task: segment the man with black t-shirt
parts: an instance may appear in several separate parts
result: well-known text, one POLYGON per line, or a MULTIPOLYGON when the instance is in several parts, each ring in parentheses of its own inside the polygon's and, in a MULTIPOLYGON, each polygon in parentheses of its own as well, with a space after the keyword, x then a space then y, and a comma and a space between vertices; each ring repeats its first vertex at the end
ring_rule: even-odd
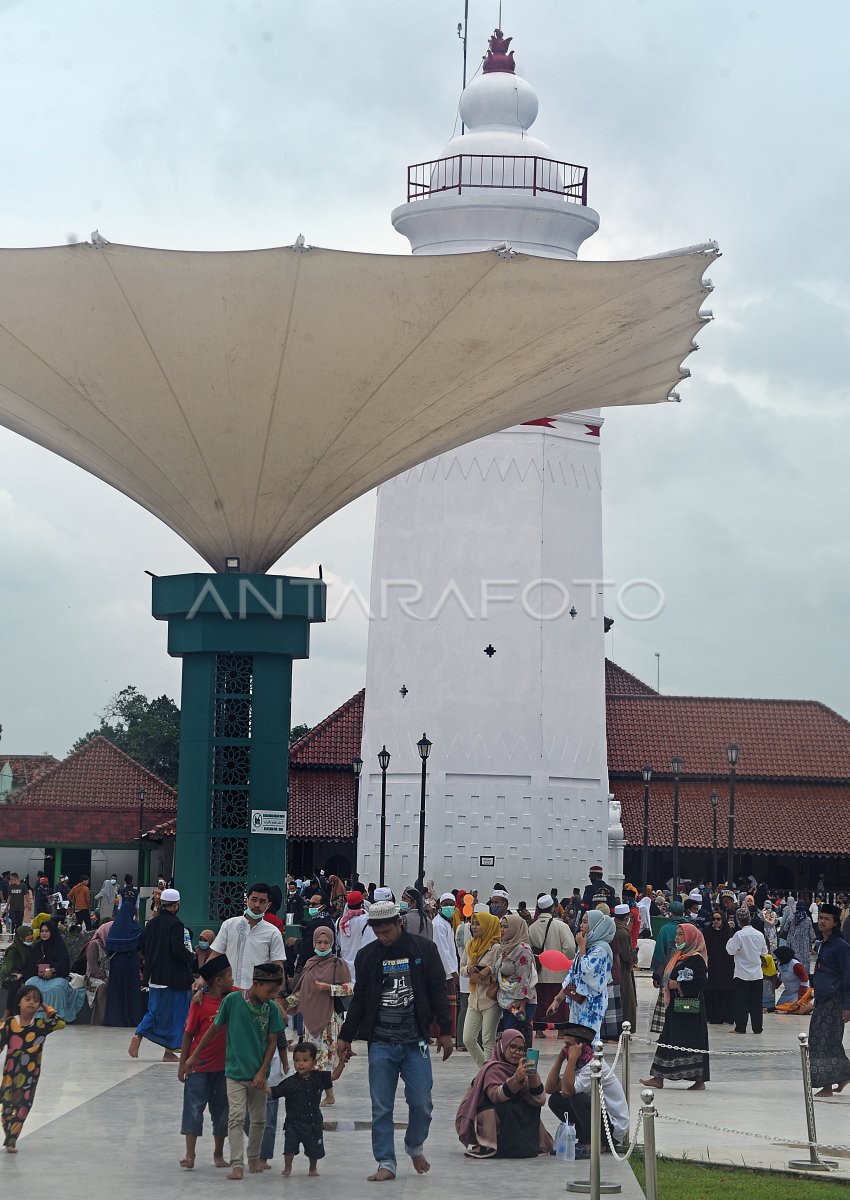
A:
POLYGON ((362 948, 355 959, 355 987, 348 1014, 340 1032, 337 1048, 341 1063, 352 1057, 352 1042, 359 1036, 368 1041, 369 1084, 372 1101, 372 1149, 379 1168, 368 1180, 382 1182, 396 1178, 393 1109, 399 1077, 404 1081, 409 1114, 404 1148, 419 1175, 431 1169, 423 1151, 431 1120, 432 1073, 428 1042, 432 1022, 436 1020, 439 1029, 438 1044, 445 1062, 452 1053, 451 1022, 444 968, 435 945, 428 939, 406 933, 398 906, 389 900, 372 904, 368 916, 376 940, 362 948))
POLYGON ((25 883, 21 882, 16 872, 11 872, 9 882, 9 913, 13 934, 23 922, 26 898, 31 889, 25 883))

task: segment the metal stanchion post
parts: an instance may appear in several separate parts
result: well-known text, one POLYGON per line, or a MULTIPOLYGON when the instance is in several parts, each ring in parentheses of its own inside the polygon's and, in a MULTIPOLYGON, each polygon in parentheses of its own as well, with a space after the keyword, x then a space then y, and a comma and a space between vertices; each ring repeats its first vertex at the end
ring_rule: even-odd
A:
POLYGON ((808 1035, 803 1033, 798 1035, 801 1051, 803 1085, 810 1159, 790 1160, 788 1166, 792 1168, 812 1171, 825 1172, 837 1169, 839 1164, 836 1160, 824 1159, 818 1153, 815 1115, 812 1091, 808 1035))
POLYGON ((594 1044, 594 1059, 591 1065, 591 1135, 589 1180, 568 1182, 566 1190, 573 1192, 589 1193, 592 1200, 598 1200, 602 1194, 612 1194, 621 1192, 621 1184, 601 1181, 601 1147, 603 1134, 601 1097, 602 1083, 603 1043, 598 1040, 594 1044))
POLYGON ((646 1089, 640 1093, 643 1104, 641 1109, 643 1129, 643 1134, 646 1200, 658 1200, 658 1183, 654 1120, 656 1113, 654 1105, 654 1090, 646 1089))
POLYGON ((630 1116, 631 1112, 630 1089, 630 1052, 632 1031, 630 1022, 624 1021, 622 1026, 623 1048, 623 1062, 621 1080, 629 1114, 629 1124, 631 1129, 631 1121, 630 1116))

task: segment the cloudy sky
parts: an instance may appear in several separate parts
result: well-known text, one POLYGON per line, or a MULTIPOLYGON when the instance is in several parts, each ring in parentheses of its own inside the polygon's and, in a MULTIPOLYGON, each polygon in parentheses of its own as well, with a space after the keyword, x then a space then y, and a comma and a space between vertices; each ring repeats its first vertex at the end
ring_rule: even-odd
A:
MULTIPOLYGON (((589 165, 590 202, 601 214, 603 227, 582 253, 585 258, 627 258, 716 238, 724 256, 712 269, 714 322, 703 333, 681 404, 612 411, 604 428, 606 575, 619 583, 641 576, 658 581, 667 603, 655 621, 617 620, 607 648, 626 667, 653 683, 660 653, 662 690, 680 693, 818 698, 850 717, 850 692, 845 647, 850 574, 848 499, 850 276, 847 46, 850 41, 850 5, 826 0, 810 12, 785 0, 598 0, 590 6, 555 0, 503 0, 503 24, 542 105, 534 132, 549 142, 555 157, 589 165)), ((406 164, 435 157, 453 132, 460 83, 459 0, 144 0, 0 0, 0 109, 5 114, 0 182, 0 244, 31 247, 87 238, 96 227, 113 242, 214 251, 287 244, 301 231, 312 245, 394 253, 408 250, 389 223, 389 211, 404 198, 406 164)), ((148 568, 159 575, 204 567, 158 520, 76 468, 0 428, 0 716, 4 751, 65 753, 114 692, 131 682, 150 694, 179 694, 179 666, 165 655, 165 629, 150 618, 148 568)), ((312 659, 296 668, 293 718, 314 723, 364 684, 366 622, 350 603, 334 621, 314 632, 312 659)), ((350 582, 368 595, 374 499, 368 495, 320 527, 275 568, 305 573, 321 561, 338 597, 350 582)), ((493 0, 470 0, 470 61, 474 70, 499 11, 493 0)))

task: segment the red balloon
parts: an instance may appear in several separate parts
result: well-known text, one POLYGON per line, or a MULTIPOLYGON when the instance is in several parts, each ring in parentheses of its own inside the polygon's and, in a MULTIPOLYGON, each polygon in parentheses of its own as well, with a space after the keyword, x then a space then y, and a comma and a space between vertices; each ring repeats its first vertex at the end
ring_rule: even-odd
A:
POLYGON ((554 971, 563 971, 565 972, 571 968, 572 962, 568 957, 558 950, 551 949, 543 951, 540 955, 539 959, 541 966, 547 970, 554 971))

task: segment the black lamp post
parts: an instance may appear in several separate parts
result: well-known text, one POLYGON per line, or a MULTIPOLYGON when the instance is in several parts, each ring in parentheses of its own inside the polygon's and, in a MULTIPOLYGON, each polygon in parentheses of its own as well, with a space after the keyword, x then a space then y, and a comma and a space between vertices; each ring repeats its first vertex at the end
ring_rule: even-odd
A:
POLYGON ((379 883, 381 887, 385 886, 385 860, 386 838, 386 776, 391 757, 390 753, 384 745, 378 755, 379 764, 382 774, 381 826, 380 827, 380 864, 379 883))
POLYGON ((143 884, 144 848, 143 844, 144 824, 145 787, 138 787, 137 796, 139 808, 139 845, 137 867, 137 887, 141 888, 143 884))
POLYGON ((424 880, 425 842, 426 794, 426 784, 427 762, 432 745, 431 741, 427 739, 427 735, 424 732, 422 737, 417 744, 418 749, 421 760, 421 782, 419 828, 419 841, 418 872, 416 886, 421 895, 424 880))
POLYGON ((674 789, 673 836, 673 894, 676 898, 679 893, 679 779, 683 766, 683 760, 678 754, 674 754, 671 759, 671 768, 673 773, 674 789))
POLYGON ((648 849, 649 827, 649 786, 652 776, 652 766, 646 765, 642 770, 642 775, 644 787, 643 832, 642 865, 641 877, 643 882, 644 890, 648 882, 648 849))
POLYGON ((728 822, 727 878, 727 882, 732 886, 734 873, 734 836, 736 768, 740 757, 740 747, 734 743, 729 743, 726 748, 727 757, 730 769, 729 815, 728 822))
POLYGON ((713 854, 712 881, 715 888, 719 885, 718 873, 718 853, 717 830, 717 821, 718 793, 712 790, 710 797, 712 808, 712 842, 713 854))
POLYGON ((360 781, 363 764, 363 759, 358 755, 352 761, 352 766, 355 778, 355 802, 353 831, 354 835, 353 861, 352 868, 352 883, 359 879, 357 862, 359 835, 359 803, 360 781))

